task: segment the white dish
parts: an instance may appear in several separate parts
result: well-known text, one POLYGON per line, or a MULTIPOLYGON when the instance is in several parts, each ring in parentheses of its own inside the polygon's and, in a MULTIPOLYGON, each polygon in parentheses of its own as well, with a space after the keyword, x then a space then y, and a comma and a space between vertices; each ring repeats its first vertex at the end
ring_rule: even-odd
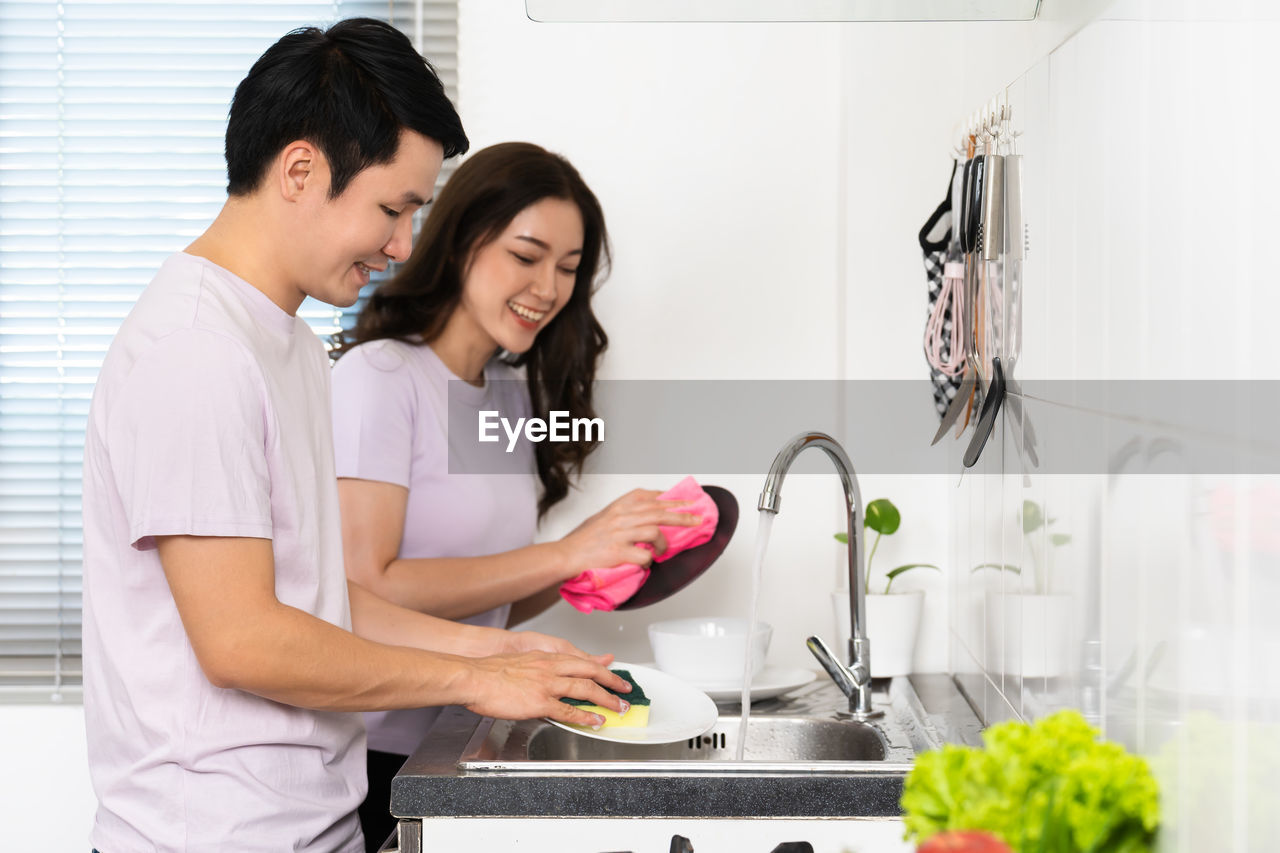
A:
MULTIPOLYGON (((650 644, 659 669, 693 684, 733 681, 741 679, 748 652, 747 633, 751 624, 747 619, 730 617, 693 617, 652 623, 648 628, 650 644)), ((770 624, 756 621, 750 647, 753 674, 758 675, 765 663, 772 632, 770 624)))
POLYGON ((591 738, 609 741, 644 744, 660 744, 677 742, 704 734, 714 726, 718 718, 718 711, 712 699, 696 688, 666 673, 642 665, 614 662, 609 668, 630 670, 651 701, 649 726, 640 728, 617 727, 594 730, 588 727, 567 724, 548 719, 553 725, 591 738))
MULTIPOLYGON (((766 666, 752 679, 750 697, 752 702, 776 697, 811 683, 818 676, 813 670, 766 666)), ((715 702, 741 702, 742 686, 740 680, 736 683, 702 684, 696 685, 702 690, 715 702)))

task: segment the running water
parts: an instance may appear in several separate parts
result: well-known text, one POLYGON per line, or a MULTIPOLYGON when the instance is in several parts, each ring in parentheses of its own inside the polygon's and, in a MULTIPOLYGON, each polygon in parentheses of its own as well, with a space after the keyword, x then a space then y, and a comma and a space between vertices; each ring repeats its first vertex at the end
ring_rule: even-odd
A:
POLYGON ((753 566, 751 603, 748 618, 748 630, 746 636, 746 647, 741 699, 742 708, 740 726, 738 732, 736 750, 736 760, 743 760, 751 705, 750 694, 753 671, 753 638, 756 626, 758 601, 761 586, 764 558, 775 513, 762 509, 759 513, 753 566))

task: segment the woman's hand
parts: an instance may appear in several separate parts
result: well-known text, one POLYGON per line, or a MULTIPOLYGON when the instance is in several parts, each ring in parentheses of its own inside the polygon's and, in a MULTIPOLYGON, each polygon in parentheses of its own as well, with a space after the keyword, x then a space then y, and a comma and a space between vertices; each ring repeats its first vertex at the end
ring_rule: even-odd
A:
POLYGON ((517 720, 546 717, 565 723, 597 727, 604 722, 599 715, 579 709, 560 700, 565 697, 583 700, 624 713, 628 705, 622 699, 606 690, 603 685, 625 694, 631 691, 631 685, 599 664, 579 656, 530 652, 521 654, 496 656, 469 660, 471 667, 464 690, 469 699, 463 705, 475 713, 496 718, 517 720))
POLYGON ((558 542, 564 553, 566 580, 592 568, 609 568, 626 563, 649 565, 655 553, 662 554, 669 547, 658 525, 691 527, 701 523, 701 519, 692 513, 679 511, 679 507, 688 505, 688 501, 660 499, 660 491, 636 489, 617 499, 586 520, 558 542), (647 543, 653 547, 653 552, 641 547, 638 543, 647 543))
POLYGON ((592 655, 580 649, 565 639, 532 631, 502 631, 502 641, 500 646, 495 649, 495 654, 518 654, 530 652, 543 652, 553 654, 573 656, 597 663, 602 666, 608 666, 614 659, 614 655, 592 655))

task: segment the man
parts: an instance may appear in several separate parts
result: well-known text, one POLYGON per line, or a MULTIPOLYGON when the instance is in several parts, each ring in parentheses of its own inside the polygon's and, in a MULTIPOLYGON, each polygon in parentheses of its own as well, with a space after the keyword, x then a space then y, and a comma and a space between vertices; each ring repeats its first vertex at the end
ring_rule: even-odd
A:
POLYGON ((430 198, 443 158, 466 151, 467 137, 435 74, 400 32, 374 20, 360 19, 289 33, 260 58, 235 93, 226 135, 229 198, 216 220, 187 250, 168 259, 126 319, 104 362, 90 412, 85 451, 85 701, 91 775, 100 804, 90 842, 103 853, 140 850, 362 851, 356 808, 364 796, 364 733, 356 711, 457 703, 483 714, 519 719, 542 715, 591 726, 603 721, 558 700, 567 695, 621 710, 626 706, 599 686, 630 689, 594 659, 556 638, 455 624, 396 607, 345 581, 330 427, 328 362, 323 347, 296 312, 306 295, 340 306, 353 304, 371 271, 408 256, 412 213, 430 198))

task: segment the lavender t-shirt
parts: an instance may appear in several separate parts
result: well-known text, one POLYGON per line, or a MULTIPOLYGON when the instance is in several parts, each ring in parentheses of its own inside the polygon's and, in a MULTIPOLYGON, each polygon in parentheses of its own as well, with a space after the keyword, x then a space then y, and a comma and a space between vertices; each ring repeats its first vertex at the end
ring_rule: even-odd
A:
MULTIPOLYGON (((452 374, 429 346, 382 339, 358 346, 339 359, 333 369, 333 424, 338 476, 393 483, 408 488, 408 502, 399 558, 466 557, 501 553, 531 544, 536 528, 537 481, 530 442, 518 442, 511 468, 527 474, 449 474, 449 427, 451 394, 454 423, 476 424, 480 410, 499 410, 509 419, 528 416, 531 403, 515 369, 495 360, 485 367, 483 389, 464 383, 452 374)), ((439 708, 366 713, 369 748, 404 755, 412 753, 441 713, 439 708)), ((470 624, 504 626, 510 606, 503 606, 464 620, 470 624)))
POLYGON ((361 832, 355 810, 366 794, 364 731, 359 715, 301 709, 209 683, 195 658, 154 547, 154 536, 181 534, 272 539, 276 596, 281 602, 350 629, 329 416, 329 369, 323 346, 303 321, 286 313, 248 283, 204 259, 180 253, 168 259, 127 317, 106 355, 90 409, 84 461, 84 686, 90 772, 99 803, 90 843, 102 851, 362 851, 361 832))

